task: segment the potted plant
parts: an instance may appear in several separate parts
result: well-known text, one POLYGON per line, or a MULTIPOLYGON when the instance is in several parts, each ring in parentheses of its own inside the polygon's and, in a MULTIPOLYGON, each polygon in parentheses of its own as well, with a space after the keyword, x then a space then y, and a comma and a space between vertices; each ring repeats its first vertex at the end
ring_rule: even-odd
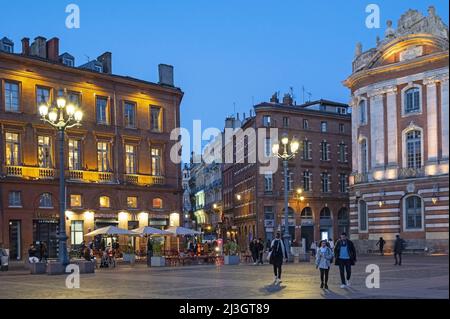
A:
POLYGON ((154 267, 162 267, 166 265, 165 257, 162 256, 162 251, 163 243, 158 242, 154 242, 152 246, 153 248, 153 255, 151 258, 151 266, 154 267))
POLYGON ((224 254, 225 252, 224 260, 224 264, 229 265, 235 265, 239 264, 240 260, 238 253, 239 249, 238 245, 233 241, 228 241, 224 246, 224 254))
POLYGON ((125 250, 124 250, 122 255, 124 263, 125 262, 129 262, 132 264, 136 263, 135 262, 136 257, 135 252, 132 246, 130 245, 129 244, 125 250))

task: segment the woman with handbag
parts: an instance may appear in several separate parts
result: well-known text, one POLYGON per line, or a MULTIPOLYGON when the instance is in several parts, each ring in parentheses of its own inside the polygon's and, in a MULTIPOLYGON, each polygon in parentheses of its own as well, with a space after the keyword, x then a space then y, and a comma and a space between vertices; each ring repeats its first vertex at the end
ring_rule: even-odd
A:
POLYGON ((275 278, 273 284, 279 284, 283 281, 281 281, 281 276, 283 260, 288 258, 284 243, 281 239, 281 237, 280 233, 276 233, 276 238, 272 241, 270 250, 269 254, 270 254, 269 260, 270 262, 273 266, 275 278))
POLYGON ((323 239, 320 243, 320 247, 317 251, 315 265, 316 263, 316 269, 318 268, 320 271, 320 275, 321 283, 320 288, 328 289, 328 285, 327 285, 330 266, 334 255, 332 249, 327 245, 327 241, 323 239))

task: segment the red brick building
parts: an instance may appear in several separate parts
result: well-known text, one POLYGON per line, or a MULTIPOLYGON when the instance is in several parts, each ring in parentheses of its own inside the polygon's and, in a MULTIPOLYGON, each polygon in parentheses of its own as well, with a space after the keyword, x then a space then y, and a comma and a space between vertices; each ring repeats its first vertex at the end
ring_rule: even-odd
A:
POLYGON ((352 73, 344 83, 351 90, 353 111, 352 116, 353 168, 350 197, 352 237, 361 251, 374 250, 380 236, 387 241, 387 249, 391 248, 395 235, 399 234, 408 241, 409 248, 433 251, 448 251, 448 215, 449 127, 448 92, 449 62, 448 28, 436 14, 434 7, 429 7, 427 17, 415 10, 410 10, 401 16, 395 30, 389 20, 385 34, 385 38, 377 43, 376 47, 363 52, 360 44, 357 45, 352 73))
POLYGON ((81 127, 68 130, 66 134, 65 156, 67 195, 67 225, 68 243, 73 248, 81 242, 85 233, 98 227, 113 225, 129 229, 149 225, 160 227, 173 223, 178 223, 181 210, 181 179, 180 166, 172 162, 169 157, 171 147, 176 142, 169 139, 170 131, 180 125, 180 103, 184 93, 173 85, 173 67, 166 65, 159 65, 159 84, 113 74, 111 53, 106 53, 82 66, 76 68, 74 59, 69 53, 59 54, 59 41, 56 37, 48 41, 39 36, 30 46, 28 38, 22 39, 22 52, 18 54, 11 50, 0 50, 0 125, 1 131, 0 144, 1 175, 0 186, 0 243, 11 250, 11 259, 21 259, 32 242, 45 241, 49 248, 50 257, 56 257, 58 248, 56 234, 58 230, 58 168, 60 159, 56 150, 56 131, 41 121, 36 107, 42 99, 50 102, 61 94, 80 106, 84 114, 81 127))
POLYGON ((271 239, 284 223, 284 178, 281 160, 277 162, 276 171, 269 173, 261 173, 260 169, 267 165, 258 160, 252 163, 251 158, 252 151, 249 145, 256 142, 256 149, 270 156, 274 137, 270 135, 270 129, 278 129, 279 139, 284 133, 300 142, 300 150, 296 157, 289 162, 289 230, 293 239, 299 245, 304 238, 308 248, 312 241, 317 241, 323 238, 335 238, 340 231, 348 231, 349 224, 348 205, 348 180, 351 170, 351 125, 348 105, 324 100, 320 100, 299 105, 294 105, 291 97, 286 95, 281 104, 275 94, 269 103, 262 103, 254 106, 255 114, 242 121, 242 129, 245 133, 247 129, 266 130, 266 138, 248 135, 244 137, 245 141, 242 145, 234 139, 234 155, 244 148, 245 160, 242 164, 235 157, 233 164, 225 162, 223 171, 224 177, 223 194, 224 215, 233 227, 230 232, 234 233, 242 249, 248 247, 249 238, 271 239), (298 188, 302 189, 302 199, 296 194, 298 188))

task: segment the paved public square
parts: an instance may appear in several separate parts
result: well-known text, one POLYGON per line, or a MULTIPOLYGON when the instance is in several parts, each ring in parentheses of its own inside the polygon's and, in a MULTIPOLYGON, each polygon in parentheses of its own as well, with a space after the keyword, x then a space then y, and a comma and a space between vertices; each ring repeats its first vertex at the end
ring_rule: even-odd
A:
POLYGON ((405 256, 403 266, 394 266, 392 256, 361 257, 353 271, 351 288, 340 289, 338 266, 333 266, 330 272, 329 291, 326 292, 319 288, 320 280, 313 263, 298 263, 284 265, 282 277, 283 281, 279 287, 272 286, 273 274, 271 265, 255 266, 251 264, 244 264, 233 266, 204 265, 156 268, 148 268, 143 264, 129 265, 121 264, 114 269, 98 269, 95 274, 81 274, 80 289, 68 289, 65 285, 66 276, 30 275, 23 270, 14 270, 0 273, 0 298, 81 298, 85 299, 102 298, 172 298, 195 299, 200 298, 213 299, 218 298, 222 299, 233 298, 241 299, 252 298, 309 298, 332 299, 341 298, 345 299, 374 298, 449 298, 449 271, 448 256, 405 256), (368 264, 377 264, 380 269, 380 288, 367 289, 365 283, 367 274, 365 270, 368 264))

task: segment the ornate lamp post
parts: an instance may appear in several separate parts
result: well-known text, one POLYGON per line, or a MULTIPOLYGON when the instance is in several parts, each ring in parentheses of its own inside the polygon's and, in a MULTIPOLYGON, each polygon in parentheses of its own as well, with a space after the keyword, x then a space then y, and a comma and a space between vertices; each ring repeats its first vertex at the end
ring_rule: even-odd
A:
POLYGON ((59 192, 60 212, 59 216, 60 220, 59 231, 59 260, 63 265, 67 265, 69 262, 67 252, 67 237, 65 229, 65 215, 66 205, 65 182, 64 149, 64 138, 65 130, 77 126, 81 126, 81 122, 83 115, 82 111, 79 108, 79 106, 67 101, 65 93, 58 97, 53 105, 49 105, 43 96, 39 108, 39 112, 43 121, 49 124, 53 127, 57 129, 58 133, 59 151, 59 159, 60 167, 59 172, 60 176, 59 181, 59 192))
POLYGON ((280 153, 279 151, 280 145, 277 143, 273 145, 272 150, 273 154, 279 158, 283 161, 284 177, 284 208, 285 212, 284 219, 284 232, 283 237, 289 260, 291 259, 291 254, 290 250, 291 244, 291 237, 289 233, 288 196, 288 161, 294 158, 297 153, 299 149, 299 142, 294 139, 289 142, 289 139, 287 135, 284 135, 281 140, 281 144, 283 145, 283 151, 280 153), (288 152, 288 143, 289 145, 290 152, 288 152))

